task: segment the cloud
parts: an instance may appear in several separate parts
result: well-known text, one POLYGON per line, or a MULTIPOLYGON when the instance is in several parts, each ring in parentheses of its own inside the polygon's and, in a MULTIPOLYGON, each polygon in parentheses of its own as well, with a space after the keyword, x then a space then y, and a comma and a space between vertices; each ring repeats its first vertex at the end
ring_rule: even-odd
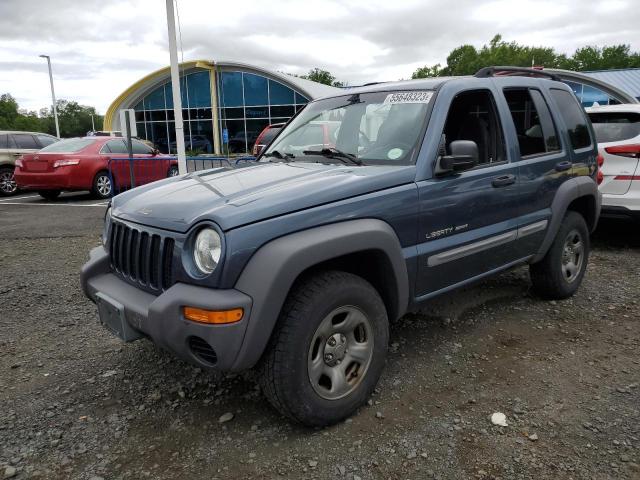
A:
MULTIPOLYGON (((635 51, 640 49, 637 26, 640 22, 640 12, 630 0, 614 0, 605 3, 594 0, 349 0, 272 0, 267 4, 262 0, 247 0, 243 2, 214 2, 203 0, 177 0, 184 60, 196 59, 233 60, 300 75, 315 67, 327 69, 339 79, 351 84, 406 78, 419 66, 445 61, 450 50, 467 42, 479 48, 499 32, 508 41, 551 47, 569 54, 582 45, 630 43, 635 51)), ((168 64, 166 15, 163 2, 156 0, 119 0, 108 2, 101 0, 1 0, 0 5, 0 40, 4 46, 0 65, 0 92, 11 92, 25 108, 36 109, 49 104, 46 65, 37 55, 44 53, 52 56, 58 97, 76 100, 95 106, 102 113, 119 93, 145 74, 168 64)))

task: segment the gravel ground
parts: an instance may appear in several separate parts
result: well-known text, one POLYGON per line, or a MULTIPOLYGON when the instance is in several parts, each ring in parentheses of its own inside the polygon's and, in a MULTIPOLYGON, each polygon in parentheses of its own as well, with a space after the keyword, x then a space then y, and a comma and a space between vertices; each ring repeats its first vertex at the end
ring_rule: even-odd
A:
POLYGON ((433 302, 421 314, 409 315, 392 325, 390 355, 385 373, 370 403, 343 424, 321 430, 310 430, 290 424, 271 409, 249 375, 215 375, 186 364, 158 350, 146 340, 124 345, 98 325, 95 307, 80 292, 77 274, 91 247, 98 244, 103 208, 0 206, 0 477, 27 478, 130 479, 149 478, 268 479, 272 478, 399 479, 640 479, 640 227, 621 221, 603 221, 594 238, 594 249, 585 282, 574 299, 546 303, 530 294, 527 269, 520 268, 433 302), (494 426, 488 418, 496 411, 506 414, 507 427, 494 426))

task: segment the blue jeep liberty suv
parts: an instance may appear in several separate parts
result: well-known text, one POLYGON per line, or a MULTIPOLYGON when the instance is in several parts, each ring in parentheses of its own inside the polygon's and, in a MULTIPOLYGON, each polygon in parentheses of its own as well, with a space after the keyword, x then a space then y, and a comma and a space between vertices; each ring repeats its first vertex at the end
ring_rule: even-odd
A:
POLYGON ((574 294, 582 281, 588 262, 591 231, 596 227, 600 211, 597 150, 591 124, 571 90, 550 73, 511 67, 488 67, 469 77, 439 78, 367 85, 311 102, 289 121, 252 166, 237 169, 223 168, 194 172, 136 188, 114 197, 106 214, 102 245, 92 250, 80 276, 84 292, 98 307, 100 322, 125 341, 146 337, 160 347, 203 368, 236 371, 255 368, 265 396, 283 415, 309 426, 323 426, 342 420, 367 401, 378 381, 386 359, 389 322, 418 309, 428 299, 513 266, 528 264, 534 290, 544 298, 562 299, 574 294), (318 144, 317 128, 323 130, 326 143, 318 144))

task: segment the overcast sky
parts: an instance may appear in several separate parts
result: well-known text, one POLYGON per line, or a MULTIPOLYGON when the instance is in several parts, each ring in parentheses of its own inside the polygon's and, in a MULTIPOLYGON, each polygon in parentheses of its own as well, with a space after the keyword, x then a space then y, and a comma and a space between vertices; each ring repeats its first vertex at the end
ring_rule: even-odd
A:
MULTIPOLYGON (((571 54, 578 46, 626 43, 640 50, 640 12, 636 0, 363 0, 338 1, 322 0, 248 0, 244 1, 178 0, 184 59, 236 60, 286 72, 301 74, 316 66, 330 71, 339 79, 351 84, 408 78, 417 67, 444 61, 450 50, 464 43, 480 47, 499 32, 505 40, 527 44, 554 47, 557 51, 571 54)), ((142 76, 169 64, 165 0, 0 0, 0 93, 10 92, 24 109, 35 110, 50 104, 50 93, 45 60, 38 54, 49 54, 52 59, 57 97, 95 106, 102 114, 116 96, 142 76)))

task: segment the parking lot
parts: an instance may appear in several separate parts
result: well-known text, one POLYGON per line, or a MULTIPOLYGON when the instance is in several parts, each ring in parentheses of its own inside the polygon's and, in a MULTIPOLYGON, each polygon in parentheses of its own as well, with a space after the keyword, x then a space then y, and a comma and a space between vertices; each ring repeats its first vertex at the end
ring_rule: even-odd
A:
POLYGON ((23 478, 137 479, 142 478, 234 478, 457 479, 475 478, 530 479, 640 479, 640 227, 624 220, 603 220, 595 235, 588 273, 578 295, 563 302, 545 302, 530 294, 527 269, 522 267, 432 302, 421 314, 408 315, 392 326, 388 364, 374 397, 352 419, 331 428, 313 431, 290 424, 271 409, 248 375, 215 375, 186 364, 142 341, 124 345, 98 325, 95 307, 80 292, 78 275, 91 247, 98 245, 106 203, 82 194, 64 194, 53 202, 28 193, 0 200, 0 472, 23 478), (506 414, 508 427, 493 426, 488 417, 496 411, 506 414), (231 421, 220 423, 220 416, 233 413, 231 421))

